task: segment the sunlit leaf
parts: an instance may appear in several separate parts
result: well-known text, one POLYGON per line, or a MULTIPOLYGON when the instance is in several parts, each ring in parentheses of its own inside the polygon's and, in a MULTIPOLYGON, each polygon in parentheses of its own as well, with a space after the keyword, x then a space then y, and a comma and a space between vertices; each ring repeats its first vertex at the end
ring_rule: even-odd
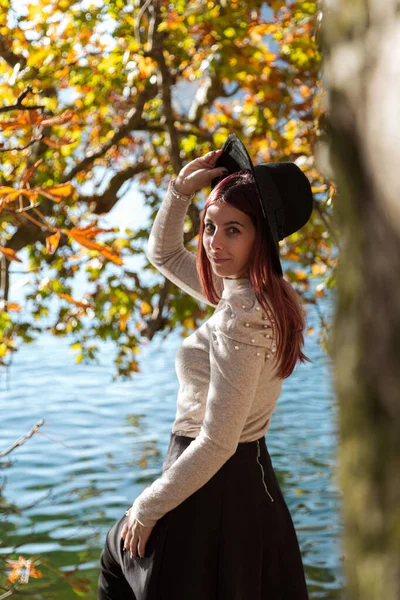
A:
POLYGON ((22 263, 22 260, 18 258, 15 251, 10 248, 8 248, 0 246, 0 251, 8 260, 17 262, 22 263))
POLYGON ((77 301, 73 299, 70 295, 62 293, 56 293, 56 295, 60 298, 65 300, 81 308, 93 308, 93 305, 89 304, 88 302, 82 301, 77 301))
POLYGON ((61 235, 60 231, 58 231, 53 234, 47 237, 46 240, 46 249, 48 253, 52 253, 57 249, 61 235))

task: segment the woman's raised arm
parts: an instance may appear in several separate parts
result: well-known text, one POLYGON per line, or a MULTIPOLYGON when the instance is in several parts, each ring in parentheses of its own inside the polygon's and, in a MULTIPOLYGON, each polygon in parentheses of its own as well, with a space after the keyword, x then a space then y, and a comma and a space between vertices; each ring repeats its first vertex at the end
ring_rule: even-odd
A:
MULTIPOLYGON (((183 236, 184 219, 194 192, 204 187, 215 177, 222 174, 223 169, 213 167, 221 151, 207 153, 203 158, 199 158, 192 161, 181 170, 176 181, 180 187, 175 192, 171 181, 168 190, 155 218, 149 237, 146 255, 149 261, 167 278, 187 293, 199 300, 213 306, 203 293, 199 276, 197 271, 195 254, 184 247, 183 236)), ((218 294, 222 292, 223 283, 216 275, 214 279, 218 294)))

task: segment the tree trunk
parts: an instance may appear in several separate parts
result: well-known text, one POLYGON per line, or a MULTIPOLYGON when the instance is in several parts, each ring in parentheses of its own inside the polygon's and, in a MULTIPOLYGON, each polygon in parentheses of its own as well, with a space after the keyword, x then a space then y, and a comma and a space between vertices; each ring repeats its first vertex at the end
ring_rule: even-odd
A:
POLYGON ((326 0, 322 31, 322 40, 327 87, 328 135, 331 165, 338 188, 336 211, 343 238, 332 349, 335 365, 335 382, 340 410, 340 439, 338 457, 338 481, 343 491, 344 554, 347 598, 353 600, 400 600, 400 286, 398 281, 400 266, 400 6, 395 0, 352 0, 326 0))

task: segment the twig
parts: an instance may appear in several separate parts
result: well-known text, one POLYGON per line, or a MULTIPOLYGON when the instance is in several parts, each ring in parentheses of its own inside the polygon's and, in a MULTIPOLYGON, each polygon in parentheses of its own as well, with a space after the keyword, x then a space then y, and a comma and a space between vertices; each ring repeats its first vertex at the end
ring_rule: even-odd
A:
POLYGON ((16 448, 24 444, 26 440, 33 436, 34 434, 38 432, 39 428, 44 424, 44 419, 40 419, 28 433, 20 438, 15 442, 6 450, 2 452, 0 452, 0 458, 2 458, 10 453, 16 448))
POLYGON ((40 109, 41 110, 47 107, 40 105, 30 106, 26 106, 22 104, 22 102, 28 94, 33 92, 33 89, 31 85, 28 85, 24 91, 19 95, 15 104, 10 106, 0 107, 0 113, 7 112, 14 110, 36 110, 40 109))
MULTIPOLYGON (((35 143, 41 141, 45 134, 41 134, 38 138, 34 138, 24 146, 13 147, 9 148, 0 148, 0 152, 21 151, 26 149, 35 143)), ((1 113, 1 108, 0 111, 1 113)))

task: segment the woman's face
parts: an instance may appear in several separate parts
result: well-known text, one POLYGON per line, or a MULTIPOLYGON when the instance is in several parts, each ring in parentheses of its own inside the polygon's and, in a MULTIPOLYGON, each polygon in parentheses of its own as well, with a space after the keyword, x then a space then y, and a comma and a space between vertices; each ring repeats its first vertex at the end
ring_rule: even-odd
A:
POLYGON ((226 202, 218 202, 208 207, 204 219, 203 245, 215 274, 221 277, 238 278, 245 276, 249 259, 256 235, 255 228, 249 216, 226 202), (219 263, 214 260, 219 258, 224 260, 219 263))

